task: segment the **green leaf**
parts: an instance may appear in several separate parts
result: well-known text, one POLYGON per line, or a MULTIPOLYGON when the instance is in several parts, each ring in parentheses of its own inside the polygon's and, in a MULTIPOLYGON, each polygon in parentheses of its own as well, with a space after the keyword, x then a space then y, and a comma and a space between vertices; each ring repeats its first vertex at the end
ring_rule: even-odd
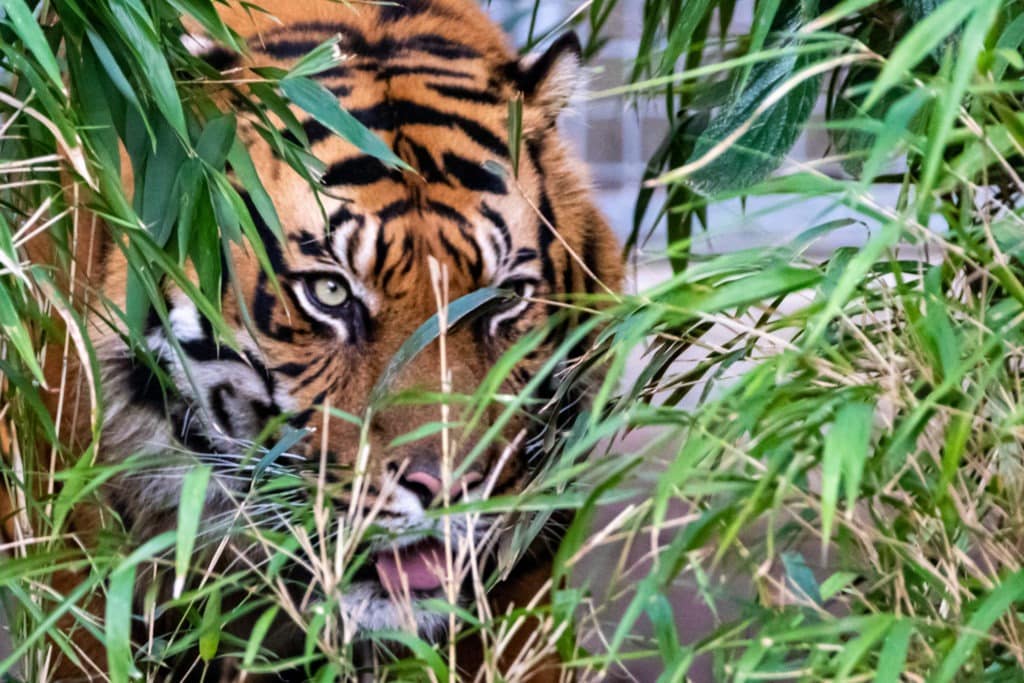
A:
POLYGON ((365 153, 375 157, 390 167, 408 170, 413 170, 394 153, 386 143, 340 106, 338 99, 323 86, 307 78, 290 76, 280 81, 281 89, 285 96, 297 106, 313 116, 319 122, 365 153))
POLYGON ((993 79, 997 81, 1003 77, 1007 68, 1012 66, 1016 70, 1024 70, 1024 61, 1020 53, 1022 44, 1024 44, 1024 14, 1020 14, 1004 28, 996 44, 997 61, 993 69, 993 79))
POLYGON ((977 603, 969 620, 962 629, 953 646, 932 676, 928 679, 928 683, 948 683, 954 679, 980 642, 988 633, 997 620, 1001 618, 1014 603, 1024 598, 1024 569, 1013 574, 1001 582, 987 595, 977 603))
POLYGON ((275 445, 264 454, 254 470, 252 476, 254 480, 258 480, 262 474, 284 454, 293 446, 310 433, 307 429, 290 429, 289 427, 275 445))
POLYGON ((898 683, 901 679, 901 674, 904 670, 911 636, 913 631, 913 623, 907 619, 897 619, 886 635, 885 641, 878 659, 877 670, 874 683, 898 683))
POLYGON ((709 7, 710 0, 692 0, 686 3, 685 11, 681 13, 670 30, 667 43, 657 73, 662 74, 668 74, 672 73, 678 60, 689 47, 695 30, 704 19, 709 7))
POLYGON ((977 5, 973 2, 962 2, 958 0, 946 0, 920 21, 916 22, 892 51, 864 103, 865 108, 870 109, 887 91, 905 78, 915 66, 928 56, 930 52, 956 30, 977 5))
POLYGON ((63 93, 65 90, 60 68, 41 28, 35 17, 23 0, 0 0, 0 6, 5 12, 4 23, 9 24, 35 58, 57 91, 63 93))
POLYGON ((136 9, 131 8, 126 0, 111 0, 110 11, 122 33, 125 43, 136 57, 139 77, 144 77, 158 108, 183 141, 188 140, 188 136, 183 108, 170 67, 159 44, 159 40, 148 19, 142 17, 136 9))
POLYGON ((235 136, 234 143, 228 155, 227 160, 241 185, 248 194, 259 215, 270 229, 274 236, 283 244, 285 241, 284 232, 274 205, 255 167, 247 147, 235 136))
POLYGON ((522 142, 522 130, 523 100, 521 96, 517 96, 508 101, 508 143, 510 160, 514 176, 518 179, 522 142))
POLYGON ((173 590, 173 598, 180 597, 184 587, 187 574, 193 560, 192 556, 205 504, 207 489, 213 469, 209 465, 194 466, 185 475, 182 482, 177 519, 177 536, 175 552, 175 576, 173 590))
POLYGON ((686 287, 668 287, 666 293, 657 297, 659 301, 688 312, 713 313, 753 304, 813 287, 822 279, 821 273, 817 270, 785 266, 778 266, 721 284, 714 285, 702 284, 686 287))
POLYGON ((195 145, 195 150, 200 159, 201 159, 212 168, 219 171, 223 169, 229 153, 236 141, 236 121, 234 115, 224 115, 208 121, 195 145))
POLYGON ((837 660, 837 672, 835 681, 845 681, 849 680, 854 670, 871 649, 888 631, 893 621, 893 617, 885 614, 877 615, 862 628, 860 635, 845 644, 837 660))
POLYGON ((104 641, 110 678, 113 683, 126 683, 131 679, 140 679, 142 676, 135 666, 132 652, 131 635, 131 625, 133 610, 133 597, 135 588, 136 574, 134 565, 129 565, 115 571, 111 574, 105 602, 104 641))
POLYGON ((681 646, 679 633, 676 624, 676 617, 671 603, 664 594, 660 593, 652 596, 646 605, 645 611, 654 629, 654 634, 665 670, 659 678, 657 683, 669 683, 680 679, 676 677, 680 663, 688 660, 687 651, 681 646))
POLYGON ((434 421, 421 424, 411 431, 397 437, 388 444, 388 448, 395 448, 415 442, 436 434, 444 432, 446 430, 454 430, 460 428, 463 424, 455 422, 444 422, 434 421))
POLYGON ((817 604, 821 605, 822 601, 820 588, 803 555, 797 552, 783 552, 781 556, 786 575, 791 583, 803 596, 817 604))
POLYGON ((845 480, 846 505, 848 512, 852 510, 859 496, 860 482, 867 459, 874 414, 874 405, 858 402, 844 403, 838 411, 834 422, 825 438, 822 459, 822 491, 821 495, 822 517, 822 543, 827 545, 830 541, 841 478, 845 480))
POLYGON ((135 567, 142 562, 153 559, 174 545, 176 534, 172 531, 166 531, 148 540, 137 548, 122 561, 119 566, 120 568, 135 567))
POLYGON ((200 658, 205 662, 211 662, 216 655, 220 644, 221 625, 221 593, 219 587, 215 586, 207 598, 199 630, 199 650, 200 658))
POLYGON ((840 571, 834 574, 821 583, 820 592, 823 601, 827 601, 833 597, 844 588, 849 585, 859 577, 858 573, 840 571))
POLYGON ((36 359, 36 352, 28 330, 24 324, 4 284, 0 283, 0 334, 0 339, 5 338, 13 345, 25 367, 29 370, 37 382, 44 386, 46 385, 44 374, 36 359))
MULTIPOLYGON (((151 139, 154 135, 151 123, 145 113, 145 109, 139 100, 135 89, 128 80, 106 42, 94 31, 87 29, 86 34, 95 55, 107 76, 120 94, 130 103, 144 125, 151 139)), ((84 84, 88 90, 89 84, 84 84)))
POLYGON ((319 45, 298 60, 288 71, 288 77, 308 77, 334 67, 341 63, 342 59, 341 51, 338 46, 339 38, 335 36, 319 45))
MULTIPOLYGON (((776 102, 754 117, 758 109, 775 90, 786 86, 788 79, 800 78, 801 67, 811 63, 808 59, 790 56, 754 65, 746 88, 735 96, 729 105, 713 118, 698 140, 688 163, 693 163, 710 153, 713 148, 753 119, 751 127, 722 154, 694 172, 688 181, 695 190, 709 196, 742 189, 755 184, 777 168, 800 134, 812 111, 819 92, 821 79, 817 76, 806 78, 797 84, 776 102)), ((662 178, 671 179, 671 172, 662 178)))
MULTIPOLYGON (((915 189, 920 207, 918 213, 919 219, 926 220, 933 201, 932 191, 936 184, 946 153, 947 142, 961 109, 964 96, 968 90, 971 78, 977 70, 978 56, 984 48, 986 37, 999 12, 1001 0, 978 0, 974 3, 961 3, 972 5, 974 10, 965 28, 956 50, 955 62, 949 84, 943 89, 933 113, 928 133, 928 144, 919 183, 915 189)), ((932 16, 938 15, 944 5, 932 16)), ((961 4, 956 1, 946 4, 961 4)))
MULTIPOLYGON (((747 54, 755 54, 763 48, 770 29, 774 23, 782 0, 766 0, 755 3, 753 19, 750 34, 750 42, 747 50, 747 54)), ((742 91, 746 87, 753 65, 744 68, 738 81, 737 91, 742 91)))
POLYGON ((136 166, 135 173, 136 189, 134 202, 140 217, 152 236, 154 243, 164 247, 171 236, 180 206, 175 193, 178 180, 190 168, 186 151, 171 126, 164 121, 157 120, 155 128, 155 146, 146 145, 140 150, 145 156, 141 166, 136 166))
POLYGON ((280 608, 276 605, 270 605, 259 618, 253 628, 249 636, 242 662, 243 668, 251 666, 255 660, 266 637, 268 632, 275 620, 280 608))
POLYGON ((416 636, 405 631, 380 631, 369 634, 373 639, 383 643, 392 642, 398 643, 408 648, 422 664, 430 669, 438 681, 449 680, 450 676, 448 668, 441 657, 439 649, 416 636))
POLYGON ((901 143, 916 131, 922 111, 930 98, 930 93, 923 90, 914 90, 892 103, 885 112, 882 126, 870 147, 868 157, 861 170, 861 184, 868 185, 882 172, 885 164, 892 158, 894 152, 899 152, 901 143))
MULTIPOLYGON (((370 393, 369 406, 375 406, 390 390, 392 385, 406 365, 440 335, 438 315, 435 314, 417 328, 393 356, 370 393)), ((476 290, 450 303, 448 307, 447 318, 450 329, 476 310, 490 302, 506 296, 504 290, 488 287, 476 290)))
POLYGON ((185 161, 180 167, 172 194, 178 199, 177 210, 172 212, 176 217, 176 225, 178 257, 178 265, 183 266, 190 251, 194 225, 197 217, 201 217, 203 211, 200 207, 200 202, 207 201, 209 192, 206 185, 201 160, 193 158, 185 161))

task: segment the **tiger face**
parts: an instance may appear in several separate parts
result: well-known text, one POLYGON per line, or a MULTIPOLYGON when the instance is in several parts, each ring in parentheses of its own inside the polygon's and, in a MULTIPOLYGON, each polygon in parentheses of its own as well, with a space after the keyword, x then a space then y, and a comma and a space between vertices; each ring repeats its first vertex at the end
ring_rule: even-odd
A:
MULTIPOLYGON (((283 243, 262 226, 274 277, 267 274, 250 252, 236 247, 232 259, 241 287, 224 289, 223 316, 237 330, 238 351, 218 343, 209 324, 180 290, 166 290, 170 326, 153 323, 146 338, 171 388, 162 388, 149 368, 130 359, 117 335, 106 333, 99 339, 108 409, 101 450, 109 461, 145 453, 176 464, 111 484, 108 497, 133 532, 146 538, 174 522, 185 461, 215 464, 204 518, 229 518, 250 472, 240 458, 274 419, 311 433, 278 463, 325 479, 338 510, 353 505, 352 481, 363 483, 359 504, 373 509, 388 538, 371 541, 369 560, 342 597, 342 612, 361 629, 399 628, 410 621, 396 596, 440 596, 446 580, 439 520, 427 512, 445 501, 461 501, 521 491, 542 455, 527 447, 537 430, 526 409, 505 421, 498 436, 479 448, 481 436, 503 412, 502 405, 487 406, 474 430, 459 429, 473 405, 393 402, 367 414, 367 400, 398 348, 444 304, 486 286, 515 292, 448 330, 403 367, 392 388, 470 397, 508 348, 529 331, 542 329, 565 294, 615 290, 622 279, 615 239, 590 199, 578 165, 567 153, 556 124, 580 71, 580 43, 570 34, 537 58, 519 60, 498 28, 469 0, 411 0, 395 5, 320 2, 263 3, 281 24, 225 9, 227 23, 249 38, 252 54, 245 65, 286 65, 335 35, 345 59, 316 78, 411 168, 391 169, 307 117, 300 120, 314 154, 326 164, 320 187, 313 188, 266 144, 252 124, 239 128, 286 232, 283 243), (508 146, 508 101, 523 97, 523 146, 515 169, 508 146), (419 439, 406 438, 419 426, 445 422, 450 430, 425 430, 419 439), (362 426, 342 418, 343 414, 366 417, 362 426)), ((494 518, 450 517, 453 553, 502 537, 494 518)), ((498 394, 516 397, 534 380, 560 336, 553 333, 543 346, 523 358, 500 386, 498 394)), ((434 631, 438 619, 418 609, 413 616, 422 633, 434 631)), ((112 259, 107 266, 108 292, 119 287, 123 269, 112 259)), ((537 386, 552 387, 559 377, 553 373, 537 386)), ((532 404, 544 403, 543 387, 532 404)))

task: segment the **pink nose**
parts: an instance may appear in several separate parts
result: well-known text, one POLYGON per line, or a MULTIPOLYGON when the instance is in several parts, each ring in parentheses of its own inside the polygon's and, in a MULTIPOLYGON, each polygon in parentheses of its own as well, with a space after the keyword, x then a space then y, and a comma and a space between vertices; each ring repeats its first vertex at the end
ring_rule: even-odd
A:
MULTIPOLYGON (((429 492, 429 498, 423 501, 425 506, 440 495, 443 485, 441 479, 425 471, 421 470, 409 473, 402 477, 400 483, 414 485, 406 488, 421 488, 429 492)), ((483 480, 483 475, 478 472, 472 471, 466 473, 452 483, 449 492, 449 497, 454 500, 461 496, 463 492, 483 480)), ((427 497, 421 495, 421 500, 427 497)))

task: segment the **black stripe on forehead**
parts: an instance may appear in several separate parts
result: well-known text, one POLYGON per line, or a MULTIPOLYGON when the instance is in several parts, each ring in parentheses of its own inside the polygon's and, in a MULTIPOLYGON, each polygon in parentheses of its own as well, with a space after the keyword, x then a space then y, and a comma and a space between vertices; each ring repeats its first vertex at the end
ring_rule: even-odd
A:
POLYGON ((386 81, 398 76, 411 75, 424 75, 463 80, 476 80, 476 76, 470 73, 453 69, 431 66, 407 65, 392 65, 388 64, 376 72, 375 80, 386 81))
MULTIPOLYGON (((375 238, 374 250, 375 254, 373 271, 378 277, 387 275, 383 270, 388 260, 394 240, 388 239, 387 228, 391 222, 414 213, 434 215, 453 223, 467 248, 462 250, 448 235, 444 227, 439 225, 435 231, 425 231, 420 234, 424 237, 436 237, 460 268, 466 265, 469 275, 478 282, 483 274, 483 252, 471 230, 472 223, 455 208, 438 201, 415 202, 407 197, 391 202, 376 212, 379 224, 375 238)), ((356 269, 355 257, 366 236, 361 225, 348 238, 346 258, 351 268, 356 269)), ((404 256, 413 247, 415 231, 406 229, 401 246, 403 255, 394 267, 408 270, 412 261, 404 256)))
POLYGON ((485 202, 481 202, 479 209, 480 214, 491 223, 494 230, 491 231, 490 240, 496 255, 497 264, 499 269, 505 265, 512 247, 512 242, 508 227, 502 216, 501 216, 485 202))
POLYGON ((431 212, 443 218, 450 220, 461 228, 465 228, 470 225, 470 221, 458 211, 452 207, 442 202, 432 200, 427 202, 427 206, 431 212))
MULTIPOLYGON (((482 251, 475 237, 470 230, 471 222, 454 208, 438 201, 430 201, 427 205, 431 212, 454 223, 458 227, 459 233, 473 252, 470 257, 460 252, 457 262, 461 265, 461 258, 466 257, 469 268, 469 272, 474 281, 479 281, 483 272, 483 258, 482 251)), ((440 237, 444 246, 450 251, 457 251, 456 247, 448 240, 446 235, 441 230, 440 237)))
POLYGON ((368 39, 363 32, 345 22, 314 22, 297 24, 279 29, 270 33, 271 39, 256 47, 261 51, 283 61, 302 57, 332 37, 337 36, 341 49, 357 58, 364 58, 377 61, 383 61, 402 56, 410 52, 422 53, 442 59, 475 59, 481 56, 480 52, 466 44, 435 33, 421 33, 408 36, 385 36, 377 40, 368 39))
POLYGON ((380 19, 385 22, 395 22, 415 16, 427 13, 431 11, 432 5, 429 0, 401 0, 399 3, 380 6, 380 19))
POLYGON ((372 156, 360 155, 337 162, 331 165, 324 174, 322 181, 326 187, 347 186, 359 186, 372 184, 385 178, 398 182, 402 181, 402 176, 400 172, 389 169, 380 161, 372 156))
MULTIPOLYGON (((370 130, 395 132, 403 126, 421 125, 460 130, 471 140, 498 159, 507 159, 508 150, 504 140, 481 123, 455 113, 443 111, 426 105, 407 100, 389 100, 369 107, 351 110, 348 112, 370 130)), ((313 119, 307 119, 302 125, 311 144, 324 140, 332 134, 330 130, 313 119)))
POLYGON ((453 85, 449 85, 436 83, 427 83, 426 87, 445 97, 470 102, 476 104, 495 105, 504 104, 504 100, 494 91, 490 90, 483 90, 453 85))
POLYGON ((404 198, 392 202, 386 205, 376 213, 382 227, 393 220, 404 216, 411 212, 416 206, 409 198, 404 198))
POLYGON ((399 258, 397 262, 384 273, 381 283, 381 289, 387 294, 393 296, 402 296, 397 292, 391 292, 388 287, 395 276, 403 277, 409 273, 413 265, 417 259, 417 243, 413 238, 411 234, 406 233, 403 238, 399 253, 399 258))
POLYGON ((507 194, 506 184, 500 176, 484 168, 482 164, 471 160, 452 152, 445 152, 443 159, 445 171, 454 178, 464 187, 470 190, 502 195, 507 194))
POLYGON ((364 220, 363 216, 352 212, 347 204, 342 204, 329 216, 329 226, 332 231, 351 221, 355 221, 359 227, 362 227, 364 220))
MULTIPOLYGON (((430 150, 407 136, 402 136, 400 141, 396 139, 395 147, 401 151, 404 158, 408 152, 415 160, 414 165, 418 173, 426 182, 450 185, 447 177, 437 164, 430 150)), ((412 159, 406 159, 408 163, 412 159)))
POLYGON ((289 235, 289 239, 297 245, 301 253, 308 256, 324 256, 324 246, 320 238, 306 230, 300 230, 297 234, 289 235))

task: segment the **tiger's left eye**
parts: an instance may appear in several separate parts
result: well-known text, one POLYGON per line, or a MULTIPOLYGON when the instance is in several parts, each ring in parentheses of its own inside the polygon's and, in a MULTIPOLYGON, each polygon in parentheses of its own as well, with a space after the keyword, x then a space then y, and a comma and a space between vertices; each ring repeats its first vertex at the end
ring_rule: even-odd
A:
POLYGON ((349 297, 348 284, 339 278, 323 276, 307 280, 306 286, 308 294, 315 303, 325 309, 335 309, 345 304, 349 297))

